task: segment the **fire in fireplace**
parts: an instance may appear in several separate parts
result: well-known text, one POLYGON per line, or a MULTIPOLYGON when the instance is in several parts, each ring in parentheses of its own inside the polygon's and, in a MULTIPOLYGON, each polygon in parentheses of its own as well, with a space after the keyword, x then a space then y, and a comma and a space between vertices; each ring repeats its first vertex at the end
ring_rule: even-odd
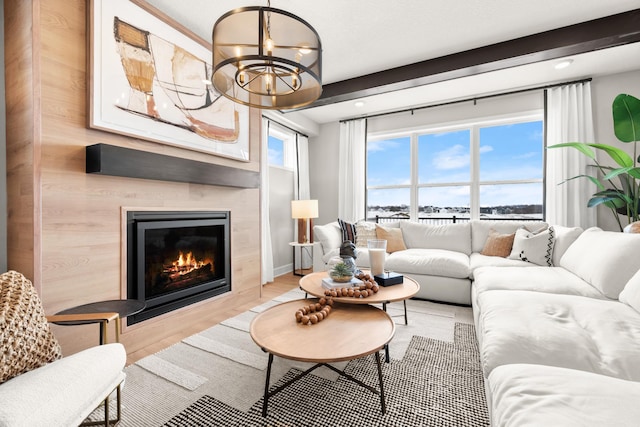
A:
POLYGON ((128 298, 143 300, 147 306, 141 313, 128 317, 128 324, 134 324, 205 299, 230 291, 231 287, 230 266, 229 212, 129 211, 127 215, 127 282, 128 298))

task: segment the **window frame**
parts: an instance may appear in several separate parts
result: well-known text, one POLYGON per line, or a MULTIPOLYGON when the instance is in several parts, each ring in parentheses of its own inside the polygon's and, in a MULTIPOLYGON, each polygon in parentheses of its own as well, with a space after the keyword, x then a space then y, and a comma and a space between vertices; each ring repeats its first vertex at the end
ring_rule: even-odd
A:
MULTIPOLYGON (((296 133, 285 128, 272 121, 269 122, 268 137, 273 137, 283 141, 283 165, 269 163, 269 166, 286 170, 291 171, 295 170, 296 158, 296 141, 297 137, 296 133)), ((267 142, 267 150, 268 148, 268 140, 267 142)))
POLYGON ((469 215, 471 220, 480 219, 480 187, 484 185, 541 184, 543 189, 543 198, 542 202, 543 212, 543 221, 545 214, 545 184, 546 154, 544 148, 544 136, 542 140, 542 178, 528 179, 480 181, 480 128, 500 126, 538 121, 542 122, 543 130, 545 126, 543 109, 505 115, 481 117, 473 119, 414 127, 389 131, 367 133, 367 145, 372 142, 396 138, 410 138, 410 184, 368 186, 368 177, 365 177, 365 214, 368 219, 368 195, 370 190, 401 189, 410 189, 409 213, 411 221, 417 221, 419 217, 419 192, 421 188, 430 188, 460 186, 466 186, 470 188, 469 215), (418 138, 422 135, 459 131, 461 130, 470 130, 469 152, 470 156, 470 174, 469 181, 426 183, 419 183, 418 152, 418 138))

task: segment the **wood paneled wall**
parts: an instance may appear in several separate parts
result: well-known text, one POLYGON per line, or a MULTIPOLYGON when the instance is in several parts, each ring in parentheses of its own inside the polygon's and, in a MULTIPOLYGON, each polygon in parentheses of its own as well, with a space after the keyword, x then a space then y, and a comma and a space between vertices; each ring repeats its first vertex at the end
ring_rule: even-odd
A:
MULTIPOLYGON (((121 213, 123 209, 190 209, 231 211, 232 292, 126 329, 121 339, 130 353, 173 334, 185 324, 200 324, 206 329, 206 315, 218 308, 239 305, 260 295, 260 243, 259 190, 92 175, 85 174, 85 146, 97 143, 105 143, 255 171, 260 171, 260 113, 252 109, 250 116, 250 163, 242 162, 87 128, 87 0, 5 0, 5 29, 7 124, 8 245, 8 267, 22 272, 33 281, 39 291, 48 315, 75 305, 101 300, 124 298, 121 292, 122 240, 121 213)), ((54 327, 54 332, 60 341, 66 355, 97 344, 98 330, 96 324, 78 327, 54 327)))

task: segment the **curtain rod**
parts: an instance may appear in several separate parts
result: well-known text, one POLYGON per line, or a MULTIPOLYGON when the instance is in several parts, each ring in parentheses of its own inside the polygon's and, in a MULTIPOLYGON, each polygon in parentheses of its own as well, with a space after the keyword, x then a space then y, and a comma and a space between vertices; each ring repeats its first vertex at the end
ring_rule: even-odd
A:
POLYGON ((460 103, 473 101, 474 103, 479 100, 522 93, 537 90, 543 90, 566 85, 583 83, 592 81, 592 77, 579 80, 571 81, 541 86, 523 89, 499 93, 452 101, 435 104, 427 105, 380 113, 339 120, 340 123, 356 120, 374 118, 389 115, 407 112, 412 112, 430 108, 450 105, 460 103))
POLYGON ((309 138, 309 136, 296 130, 273 119, 264 115, 261 115, 261 117, 270 121, 286 129, 291 131, 298 135, 305 136, 303 137, 309 138))

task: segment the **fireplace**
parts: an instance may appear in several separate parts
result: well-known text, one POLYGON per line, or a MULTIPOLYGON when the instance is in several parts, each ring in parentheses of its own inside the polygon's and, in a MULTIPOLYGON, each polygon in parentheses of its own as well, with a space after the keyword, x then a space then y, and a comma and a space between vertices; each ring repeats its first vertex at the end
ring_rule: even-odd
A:
POLYGON ((128 211, 127 218, 127 298, 140 300, 146 303, 145 310, 127 318, 128 326, 188 305, 231 291, 230 244, 230 212, 190 211, 128 211))

